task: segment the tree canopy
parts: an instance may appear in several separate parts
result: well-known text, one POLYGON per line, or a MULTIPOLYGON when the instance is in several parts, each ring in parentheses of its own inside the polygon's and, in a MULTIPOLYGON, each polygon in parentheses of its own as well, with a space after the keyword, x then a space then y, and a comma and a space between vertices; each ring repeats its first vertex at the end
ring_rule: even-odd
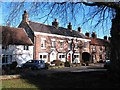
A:
POLYGON ((49 18, 57 18, 65 25, 67 23, 72 21, 73 22, 78 25, 80 25, 80 23, 76 21, 77 17, 81 17, 81 13, 83 16, 85 16, 80 19, 82 22, 82 24, 86 24, 84 23, 89 22, 92 24, 90 25, 95 27, 99 26, 104 28, 103 29, 109 25, 110 24, 110 20, 113 19, 116 13, 115 14, 115 10, 119 10, 120 8, 120 3, 118 2, 75 2, 77 1, 69 2, 26 2, 26 0, 22 1, 24 2, 11 2, 6 4, 8 4, 7 7, 8 8, 10 9, 8 16, 8 18, 5 18, 6 24, 15 24, 18 19, 18 17, 22 17, 20 16, 24 9, 28 9, 26 10, 30 13, 31 17, 34 16, 34 17, 39 16, 41 16, 36 18, 38 19, 42 19, 45 21, 42 23, 50 21, 49 20, 49 18), (86 10, 86 8, 89 8, 89 9, 86 10), (93 7, 91 8, 89 7, 93 7), (42 16, 41 14, 42 12, 42 16))

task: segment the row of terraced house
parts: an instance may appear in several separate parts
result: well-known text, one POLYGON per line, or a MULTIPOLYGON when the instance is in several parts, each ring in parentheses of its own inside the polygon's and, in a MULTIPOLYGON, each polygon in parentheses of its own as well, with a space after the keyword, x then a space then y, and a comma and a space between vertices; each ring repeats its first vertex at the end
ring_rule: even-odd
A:
POLYGON ((77 63, 81 63, 85 62, 86 57, 90 56, 91 57, 87 58, 89 62, 94 63, 96 63, 100 61, 100 60, 104 60, 108 58, 109 58, 110 49, 109 46, 110 39, 109 41, 105 35, 104 39, 97 38, 97 36, 95 32, 91 33, 93 34, 91 36, 90 33, 86 32, 85 35, 81 32, 81 28, 79 26, 77 31, 72 29, 72 25, 70 22, 67 26, 67 28, 59 27, 59 23, 56 18, 52 23, 52 25, 46 25, 41 23, 35 22, 30 21, 28 13, 25 10, 22 16, 22 20, 18 27, 18 28, 11 27, 5 26, 0 26, 0 31, 2 34, 2 40, 1 47, 0 49, 3 51, 1 52, 2 64, 7 64, 17 60, 18 64, 21 64, 31 59, 42 60, 40 59, 44 60, 49 63, 53 61, 54 60, 60 60, 64 62, 67 60, 68 61, 70 61, 70 63, 74 63, 76 59, 77 63))

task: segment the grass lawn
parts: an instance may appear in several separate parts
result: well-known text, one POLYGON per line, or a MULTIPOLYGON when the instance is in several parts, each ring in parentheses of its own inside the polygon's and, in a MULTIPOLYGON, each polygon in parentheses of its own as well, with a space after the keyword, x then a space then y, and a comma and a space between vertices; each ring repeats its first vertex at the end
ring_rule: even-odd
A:
MULTIPOLYGON (((119 88, 120 84, 119 82, 115 80, 110 77, 109 78, 109 73, 105 72, 86 72, 78 73, 64 72, 60 72, 61 73, 44 74, 46 75, 42 74, 38 74, 37 76, 27 76, 21 77, 21 79, 5 80, 2 81, 2 87, 4 88, 30 88, 30 90, 40 90, 48 88, 56 88, 56 89, 57 90, 57 88, 115 88, 119 88)), ((25 89, 21 89, 23 90, 25 89)))
POLYGON ((37 90, 37 87, 33 84, 28 83, 25 79, 14 79, 12 80, 3 80, 2 83, 2 88, 34 88, 34 90, 37 90))

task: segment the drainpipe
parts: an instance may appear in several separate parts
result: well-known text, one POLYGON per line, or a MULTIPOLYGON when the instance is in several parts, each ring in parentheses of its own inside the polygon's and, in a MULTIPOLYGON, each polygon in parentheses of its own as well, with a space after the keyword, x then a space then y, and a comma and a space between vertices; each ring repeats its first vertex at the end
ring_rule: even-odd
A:
POLYGON ((36 59, 36 36, 34 36, 34 41, 33 52, 33 59, 36 59))

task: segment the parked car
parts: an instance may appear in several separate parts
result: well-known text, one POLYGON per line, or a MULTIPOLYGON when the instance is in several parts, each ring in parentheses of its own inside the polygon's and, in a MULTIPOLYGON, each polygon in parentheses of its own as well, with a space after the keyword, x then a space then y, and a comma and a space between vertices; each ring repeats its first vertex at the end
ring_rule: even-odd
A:
POLYGON ((110 69, 110 60, 105 60, 104 63, 104 68, 109 69, 110 69))
POLYGON ((22 65, 22 68, 26 68, 37 69, 46 69, 47 68, 45 64, 45 61, 43 60, 30 60, 28 61, 22 65))

